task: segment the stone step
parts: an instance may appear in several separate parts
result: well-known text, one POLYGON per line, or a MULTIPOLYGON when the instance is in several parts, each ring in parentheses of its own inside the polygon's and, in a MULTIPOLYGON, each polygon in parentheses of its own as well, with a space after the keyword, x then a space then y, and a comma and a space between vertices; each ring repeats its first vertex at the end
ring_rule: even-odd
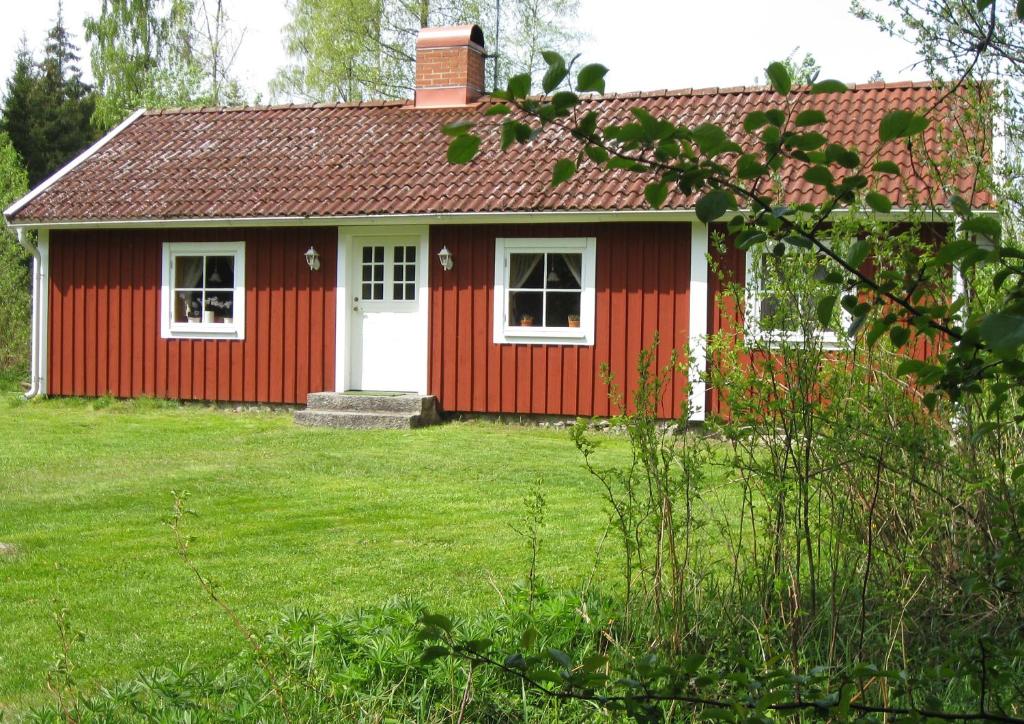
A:
POLYGON ((438 417, 426 417, 417 413, 360 411, 315 409, 298 410, 293 417, 298 425, 347 429, 412 429, 434 424, 440 421, 438 417))
POLYGON ((418 414, 430 417, 437 415, 436 397, 413 394, 395 394, 391 395, 355 394, 331 392, 313 392, 307 396, 307 409, 314 410, 369 412, 389 412, 418 414))

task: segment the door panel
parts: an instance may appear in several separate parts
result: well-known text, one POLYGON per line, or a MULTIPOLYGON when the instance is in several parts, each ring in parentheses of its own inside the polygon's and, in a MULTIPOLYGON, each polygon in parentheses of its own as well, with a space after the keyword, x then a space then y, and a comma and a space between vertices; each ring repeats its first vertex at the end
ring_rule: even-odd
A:
POLYGON ((420 299, 423 262, 419 241, 415 238, 356 238, 353 242, 352 273, 351 388, 359 390, 394 391, 420 391, 425 368, 425 333, 421 307, 426 301, 420 299))

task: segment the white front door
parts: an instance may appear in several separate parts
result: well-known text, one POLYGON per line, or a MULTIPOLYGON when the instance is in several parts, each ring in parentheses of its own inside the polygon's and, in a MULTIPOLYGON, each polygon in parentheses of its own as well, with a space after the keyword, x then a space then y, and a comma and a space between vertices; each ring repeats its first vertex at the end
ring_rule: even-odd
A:
POLYGON ((350 388, 356 390, 426 392, 427 337, 425 259, 427 246, 425 238, 415 234, 388 236, 353 236, 349 264, 350 269, 351 327, 350 388))

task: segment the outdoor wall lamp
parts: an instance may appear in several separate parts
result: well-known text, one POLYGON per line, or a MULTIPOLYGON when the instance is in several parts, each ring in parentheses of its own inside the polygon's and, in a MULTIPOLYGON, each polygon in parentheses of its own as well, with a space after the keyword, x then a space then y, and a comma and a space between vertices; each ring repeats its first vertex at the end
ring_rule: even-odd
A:
POLYGON ((451 252, 444 245, 440 251, 439 251, 437 256, 441 266, 444 271, 451 271, 454 266, 454 258, 451 252))
POLYGON ((320 266, 320 261, 319 254, 313 246, 309 246, 311 247, 305 252, 304 257, 311 271, 319 270, 320 266))

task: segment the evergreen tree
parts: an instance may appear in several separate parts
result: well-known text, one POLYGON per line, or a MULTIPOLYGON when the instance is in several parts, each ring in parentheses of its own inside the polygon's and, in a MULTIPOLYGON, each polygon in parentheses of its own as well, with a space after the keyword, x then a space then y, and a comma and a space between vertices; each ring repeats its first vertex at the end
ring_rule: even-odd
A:
MULTIPOLYGON (((3 220, 0 220, 0 331, 0 370, 26 367, 28 363, 30 327, 30 304, 29 258, 3 220)), ((6 134, 0 131, 0 208, 5 208, 27 191, 28 181, 20 157, 6 134)))
POLYGON ((16 60, 15 71, 8 84, 4 105, 2 128, 25 163, 30 185, 35 186, 72 159, 93 141, 97 135, 90 123, 96 101, 91 88, 82 78, 77 50, 64 24, 62 9, 59 5, 58 18, 48 33, 45 53, 41 62, 36 62, 23 41, 16 60))

